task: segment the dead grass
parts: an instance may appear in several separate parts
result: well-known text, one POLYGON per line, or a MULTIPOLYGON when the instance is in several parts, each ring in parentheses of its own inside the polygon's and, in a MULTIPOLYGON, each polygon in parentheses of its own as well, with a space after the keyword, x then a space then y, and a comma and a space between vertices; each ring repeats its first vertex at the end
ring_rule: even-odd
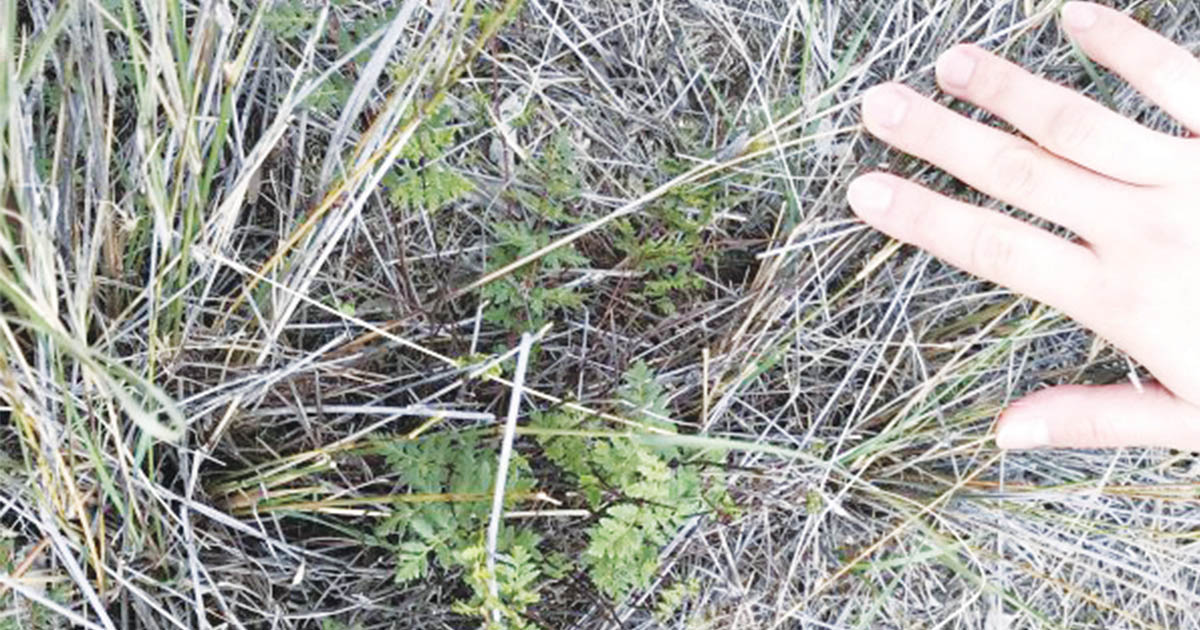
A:
MULTIPOLYGON (((402 492, 400 481, 367 446, 371 439, 425 428, 499 425, 512 383, 478 376, 481 362, 515 354, 521 326, 541 327, 527 306, 506 323, 487 318, 489 288, 512 280, 528 301, 536 287, 567 287, 579 306, 549 308, 525 385, 529 408, 572 406, 621 418, 613 395, 626 368, 643 360, 661 376, 681 432, 742 442, 710 475, 728 486, 738 510, 696 516, 663 551, 660 580, 627 601, 607 602, 578 570, 549 582, 528 617, 545 628, 1186 628, 1200 625, 1195 500, 1199 470, 1190 454, 1151 450, 1001 454, 988 439, 993 416, 1010 400, 1042 384, 1126 379, 1129 361, 1061 316, 867 230, 851 218, 843 193, 852 174, 883 164, 941 189, 986 202, 938 171, 889 150, 859 128, 857 98, 868 85, 897 78, 930 93, 934 56, 955 41, 979 41, 1043 75, 1100 95, 1056 27, 1053 2, 524 1, 510 21, 485 19, 501 2, 212 3, 24 0, 0 10, 0 191, 9 220, 0 224, 4 415, 0 444, 0 628, 53 627, 62 619, 87 627, 470 627, 477 622, 450 612, 465 587, 451 570, 397 586, 392 555, 363 541, 386 504, 362 499, 402 492), (684 219, 697 223, 689 261, 656 271, 620 242, 617 223, 629 220, 639 240, 673 242, 684 219), (505 222, 528 224, 544 244, 509 266, 494 266, 505 222), (669 309, 649 297, 651 282, 681 269, 699 285, 668 292, 669 309), (673 615, 653 614, 665 591, 696 580, 673 615), (548 253, 571 247, 588 263, 553 267, 548 253), (442 194, 455 177, 472 185, 469 195, 442 194), (447 131, 436 151, 423 120, 447 131)), ((505 521, 532 522, 556 550, 578 551, 586 523, 566 481, 549 479, 541 489, 560 506, 531 503, 505 521)), ((1146 23, 1185 45, 1200 38, 1200 11, 1184 2, 1128 5, 1146 23)), ((1179 131, 1121 83, 1106 77, 1115 108, 1157 128, 1179 131)), ((534 442, 518 435, 514 448, 541 466, 534 442)))

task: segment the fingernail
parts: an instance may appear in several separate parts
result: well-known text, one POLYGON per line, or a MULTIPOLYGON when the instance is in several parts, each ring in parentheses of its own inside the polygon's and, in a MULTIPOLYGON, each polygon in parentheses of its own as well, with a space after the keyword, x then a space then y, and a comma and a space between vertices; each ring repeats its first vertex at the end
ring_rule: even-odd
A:
POLYGON ((976 63, 972 57, 959 47, 954 47, 942 54, 936 65, 936 73, 942 84, 949 87, 962 89, 966 88, 975 69, 976 63))
POLYGON ((1048 446, 1050 442, 1048 429, 1044 420, 1040 418, 1008 419, 999 426, 995 439, 997 446, 1002 449, 1027 449, 1048 446))
POLYGON ((1062 9, 1062 18, 1063 22, 1067 28, 1073 31, 1079 32, 1087 29, 1094 25, 1098 19, 1098 15, 1094 8, 1085 3, 1079 2, 1067 2, 1062 9))
POLYGON ((907 109, 907 104, 906 100, 895 87, 886 85, 873 87, 864 96, 863 112, 864 117, 886 127, 894 127, 900 124, 905 116, 907 109))
POLYGON ((852 181, 847 191, 847 195, 851 205, 856 211, 872 213, 885 211, 890 205, 894 194, 891 186, 883 183, 872 177, 860 177, 852 181))

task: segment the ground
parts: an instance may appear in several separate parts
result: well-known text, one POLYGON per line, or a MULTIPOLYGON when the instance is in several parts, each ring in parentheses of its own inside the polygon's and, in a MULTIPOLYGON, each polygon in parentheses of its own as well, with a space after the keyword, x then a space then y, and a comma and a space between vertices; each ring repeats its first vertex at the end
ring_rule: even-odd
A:
MULTIPOLYGON (((0 628, 92 627, 341 628, 1189 628, 1200 624, 1198 531, 1194 511, 1200 468, 1190 454, 1157 449, 1000 453, 990 438, 995 415, 1011 400, 1050 383, 1098 383, 1146 376, 1127 357, 1052 309, 970 276, 865 227, 849 213, 844 190, 853 174, 883 167, 954 196, 1023 216, 867 136, 857 118, 864 88, 895 79, 934 95, 933 59, 950 44, 971 40, 1160 130, 1181 131, 1122 82, 1075 53, 1057 25, 1057 2, 692 0, 229 1, 21 0, 0 8, 0 256, 0 393, 0 628)), ((1200 9, 1185 2, 1121 3, 1137 19, 1195 50, 1200 9)), ((938 95, 965 115, 983 115, 938 95)))

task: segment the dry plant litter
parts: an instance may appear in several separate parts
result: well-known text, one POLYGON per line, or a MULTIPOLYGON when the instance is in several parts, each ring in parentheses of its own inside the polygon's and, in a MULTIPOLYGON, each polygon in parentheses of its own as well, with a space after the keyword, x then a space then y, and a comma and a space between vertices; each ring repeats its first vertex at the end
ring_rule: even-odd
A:
MULTIPOLYGON (((1000 453, 988 438, 993 417, 1012 398, 1049 382, 1106 382, 1138 376, 1128 359, 1056 312, 969 276, 865 228, 848 213, 843 191, 852 174, 882 165, 969 201, 991 203, 937 170, 890 150, 864 133, 856 116, 864 87, 898 79, 933 93, 933 58, 954 42, 975 41, 1161 130, 1181 130, 1071 48, 1056 24, 1057 1, 509 0, 274 0, 18 0, 0 5, 0 295, 0 427, 0 628, 918 628, 1198 628, 1198 463, 1191 453, 1149 450, 1000 453)), ((1200 10, 1190 2, 1127 2, 1137 19, 1196 50, 1200 10)))

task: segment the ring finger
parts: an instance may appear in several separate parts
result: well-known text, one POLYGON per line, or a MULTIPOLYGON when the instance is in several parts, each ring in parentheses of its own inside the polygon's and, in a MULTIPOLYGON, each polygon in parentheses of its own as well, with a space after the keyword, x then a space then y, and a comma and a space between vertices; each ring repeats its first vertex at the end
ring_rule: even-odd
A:
POLYGON ((893 237, 927 250, 949 263, 1058 308, 1087 324, 1096 324, 1089 316, 1101 268, 1099 258, 1086 247, 1073 243, 1011 217, 952 199, 895 176, 882 173, 869 173, 851 182, 848 195, 855 212, 872 225, 893 237))

